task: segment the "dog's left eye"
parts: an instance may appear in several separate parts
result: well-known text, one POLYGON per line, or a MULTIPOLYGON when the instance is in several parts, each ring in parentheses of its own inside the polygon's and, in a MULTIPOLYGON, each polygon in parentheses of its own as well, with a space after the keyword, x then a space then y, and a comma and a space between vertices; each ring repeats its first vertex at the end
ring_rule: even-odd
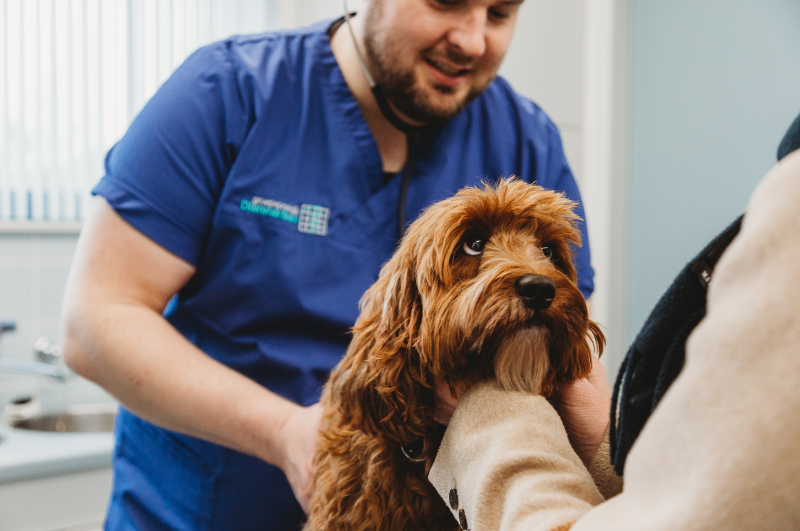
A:
POLYGON ((553 252, 551 247, 547 246, 543 246, 541 249, 545 257, 551 260, 553 256, 553 252))
POLYGON ((482 238, 476 237, 468 237, 464 242, 462 248, 465 253, 469 255, 474 256, 480 255, 483 251, 486 243, 482 238))

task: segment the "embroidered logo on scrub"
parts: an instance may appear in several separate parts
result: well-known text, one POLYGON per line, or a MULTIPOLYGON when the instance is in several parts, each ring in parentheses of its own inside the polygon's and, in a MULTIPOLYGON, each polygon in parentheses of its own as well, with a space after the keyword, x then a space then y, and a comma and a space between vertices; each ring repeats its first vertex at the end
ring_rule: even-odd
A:
POLYGON ((304 204, 298 207, 277 201, 254 196, 251 200, 243 199, 239 208, 243 211, 270 217, 298 225, 299 232, 323 236, 327 234, 328 223, 330 212, 328 208, 318 205, 304 204))

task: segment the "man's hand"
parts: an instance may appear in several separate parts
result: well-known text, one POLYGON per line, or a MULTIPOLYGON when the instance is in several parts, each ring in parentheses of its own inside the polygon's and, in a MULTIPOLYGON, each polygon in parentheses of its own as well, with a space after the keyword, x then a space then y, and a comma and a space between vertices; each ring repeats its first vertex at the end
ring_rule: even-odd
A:
POLYGON ((587 467, 591 464, 607 432, 610 418, 611 390, 604 367, 600 361, 593 357, 593 367, 590 375, 586 378, 560 384, 556 393, 551 397, 551 401, 561 417, 573 448, 587 467))
POLYGON ((286 475, 294 494, 306 514, 313 494, 313 484, 314 468, 313 459, 318 439, 322 414, 322 407, 318 403, 309 407, 297 407, 285 421, 281 427, 280 436, 283 443, 284 456, 280 463, 280 467, 286 475))

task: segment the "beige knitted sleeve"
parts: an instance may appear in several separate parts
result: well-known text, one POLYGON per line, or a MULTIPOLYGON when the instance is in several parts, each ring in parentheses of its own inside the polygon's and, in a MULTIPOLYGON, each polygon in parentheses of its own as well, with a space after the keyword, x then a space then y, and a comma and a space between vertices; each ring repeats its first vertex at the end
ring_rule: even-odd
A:
POLYGON ((455 518, 472 531, 502 530, 551 531, 568 526, 593 506, 603 500, 591 477, 571 447, 559 416, 546 399, 538 396, 503 391, 491 384, 482 384, 468 391, 461 400, 448 428, 429 477, 439 493, 450 506, 455 518))
POLYGON ((589 472, 603 497, 607 500, 621 493, 623 489, 623 478, 617 475, 612 466, 610 460, 610 446, 608 438, 608 433, 603 442, 589 467, 589 472))

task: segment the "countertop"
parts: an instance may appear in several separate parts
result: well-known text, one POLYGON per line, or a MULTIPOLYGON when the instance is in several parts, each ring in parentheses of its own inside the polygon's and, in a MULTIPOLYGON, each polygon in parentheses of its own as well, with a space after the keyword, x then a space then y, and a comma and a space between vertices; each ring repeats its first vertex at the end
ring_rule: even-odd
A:
MULTIPOLYGON (((55 433, 24 430, 10 428, 4 418, 0 421, 0 484, 23 480, 109 467, 114 446, 113 434, 109 433, 55 433)), ((12 400, 28 396, 33 397, 41 403, 42 413, 55 412, 74 404, 115 402, 113 398, 93 383, 74 375, 70 377, 66 384, 39 377, 20 376, 1 374, 0 379, 0 411, 12 400)))

